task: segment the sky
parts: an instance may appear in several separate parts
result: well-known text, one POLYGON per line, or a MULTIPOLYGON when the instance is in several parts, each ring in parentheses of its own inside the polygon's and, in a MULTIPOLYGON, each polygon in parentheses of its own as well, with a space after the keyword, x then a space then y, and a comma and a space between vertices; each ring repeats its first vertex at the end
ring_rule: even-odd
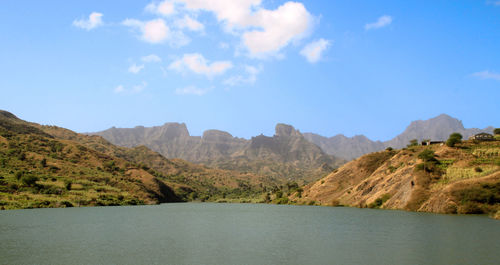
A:
POLYGON ((185 122, 192 135, 201 135, 205 129, 225 130, 235 136, 247 138, 260 134, 273 135, 276 123, 288 123, 303 132, 312 132, 327 136, 342 134, 349 136, 363 134, 373 140, 388 140, 401 133, 412 120, 427 119, 445 113, 461 120, 467 128, 500 127, 500 1, 479 0, 447 1, 436 0, 392 1, 359 0, 350 1, 204 0, 129 1, 117 0, 28 1, 4 0, 0 3, 0 107, 28 121, 64 127, 79 132, 95 132, 113 127, 156 126, 169 122, 185 122))

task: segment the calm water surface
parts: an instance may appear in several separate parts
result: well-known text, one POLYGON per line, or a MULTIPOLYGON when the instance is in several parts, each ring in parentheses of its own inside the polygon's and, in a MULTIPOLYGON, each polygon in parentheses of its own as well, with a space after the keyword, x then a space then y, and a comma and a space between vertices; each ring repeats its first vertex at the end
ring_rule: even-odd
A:
POLYGON ((455 216, 349 208, 239 204, 207 204, 185 203, 150 206, 16 210, 0 211, 0 264, 500 264, 500 222, 483 216, 455 216))

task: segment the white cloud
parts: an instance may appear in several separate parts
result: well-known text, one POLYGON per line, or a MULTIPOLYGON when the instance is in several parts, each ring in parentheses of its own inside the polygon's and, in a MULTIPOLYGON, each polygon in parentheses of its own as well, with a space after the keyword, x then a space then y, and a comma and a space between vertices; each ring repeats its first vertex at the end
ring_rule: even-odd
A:
POLYGON ((306 45, 300 52, 300 54, 304 56, 310 63, 315 63, 319 61, 322 57, 323 52, 331 45, 330 41, 321 38, 321 39, 312 42, 306 45))
POLYGON ((224 85, 232 86, 236 86, 246 84, 253 84, 255 83, 257 79, 257 75, 262 71, 262 66, 254 67, 256 66, 245 65, 244 68, 247 76, 239 75, 232 76, 225 80, 223 82, 224 85))
POLYGON ((387 26, 392 23, 392 17, 387 15, 385 15, 380 17, 379 17, 377 21, 372 23, 369 23, 365 25, 365 30, 368 30, 381 28, 387 26))
POLYGON ((195 19, 194 19, 187 15, 186 15, 181 19, 179 19, 175 21, 175 25, 179 28, 182 29, 186 28, 192 31, 203 31, 204 29, 204 25, 195 19))
POLYGON ((166 24, 165 20, 159 18, 154 20, 146 21, 142 21, 134 19, 127 19, 122 22, 123 25, 133 28, 141 32, 141 36, 140 38, 144 41, 155 44, 163 43, 169 41, 170 45, 175 47, 179 47, 187 44, 190 40, 181 32, 177 32, 171 31, 169 27, 166 24))
POLYGON ((181 88, 177 88, 175 92, 178 95, 192 95, 201 96, 205 94, 211 90, 210 88, 205 88, 205 89, 194 87, 196 86, 187 86, 189 87, 181 88))
POLYGON ((211 79, 214 76, 222 74, 234 66, 230 61, 216 61, 209 64, 207 60, 202 55, 197 53, 191 54, 184 54, 182 59, 177 60, 173 62, 169 65, 169 70, 174 70, 180 72, 185 72, 187 69, 197 74, 204 75, 211 79))
POLYGON ((145 10, 151 13, 160 15, 164 16, 168 16, 174 14, 176 11, 174 2, 169 0, 164 0, 166 1, 158 2, 152 2, 145 7, 145 10))
POLYGON ((301 3, 291 2, 287 2, 276 10, 272 11, 262 9, 255 14, 257 21, 256 26, 262 28, 262 30, 254 30, 243 33, 242 38, 243 43, 253 57, 264 57, 268 55, 276 54, 291 42, 303 38, 306 34, 312 23, 312 17, 301 3))
POLYGON ((144 65, 138 65, 134 63, 135 64, 133 64, 128 68, 128 72, 135 74, 139 73, 144 67, 144 65))
POLYGON ((123 85, 118 85, 118 86, 114 88, 114 92, 116 93, 120 93, 124 92, 125 89, 124 89, 123 85))
POLYGON ((500 73, 496 73, 485 70, 485 71, 473 73, 472 76, 476 77, 483 80, 489 79, 493 79, 494 80, 500 81, 500 73))
POLYGON ((145 56, 141 57, 141 60, 146 63, 148 63, 161 62, 162 60, 158 55, 154 54, 152 54, 145 56))
POLYGON ((96 12, 92 12, 87 20, 83 19, 73 21, 73 26, 78 27, 84 29, 88 31, 100 26, 103 24, 102 20, 103 14, 101 13, 96 12))
POLYGON ((312 25, 313 19, 302 3, 294 2, 287 2, 274 10, 265 9, 261 7, 261 0, 242 0, 238 1, 216 0, 177 0, 184 3, 187 9, 196 10, 202 10, 213 12, 216 16, 217 20, 224 23, 227 31, 240 35, 242 44, 248 52, 251 57, 263 58, 268 56, 278 55, 280 50, 292 42, 303 38, 308 32, 312 25))

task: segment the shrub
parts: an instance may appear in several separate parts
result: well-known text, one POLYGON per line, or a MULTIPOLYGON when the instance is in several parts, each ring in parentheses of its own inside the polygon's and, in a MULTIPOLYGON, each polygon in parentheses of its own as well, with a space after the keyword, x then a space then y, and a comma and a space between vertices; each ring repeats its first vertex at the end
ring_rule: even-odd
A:
POLYGON ((46 158, 43 158, 40 163, 42 167, 46 167, 47 166, 47 162, 46 158))
POLYGON ((484 171, 479 167, 475 167, 474 170, 474 171, 479 173, 484 171))
POLYGON ((484 212, 483 210, 478 203, 472 202, 467 202, 462 205, 459 206, 457 212, 460 214, 483 214, 484 212))
POLYGON ((280 198, 276 200, 276 204, 288 204, 288 198, 284 197, 282 198, 280 198))
POLYGON ((19 171, 15 173, 15 178, 19 181, 24 174, 24 172, 23 171, 19 171))
POLYGON ((72 181, 70 180, 66 180, 65 183, 65 187, 68 191, 71 190, 72 186, 72 181))
POLYGON ((67 201, 63 201, 59 204, 62 206, 67 207, 74 207, 74 206, 71 202, 67 201))
POLYGON ((392 151, 394 149, 392 147, 388 147, 384 150, 388 151, 392 151))
POLYGON ((386 201, 390 199, 391 195, 389 194, 385 194, 375 200, 374 202, 367 206, 370 208, 380 208, 386 201))
POLYGON ((331 203, 332 206, 334 207, 338 207, 342 206, 340 203, 340 201, 336 199, 333 199, 331 203))
POLYGON ((26 158, 26 156, 24 152, 20 152, 22 153, 19 153, 18 157, 17 157, 20 161, 24 161, 26 158))
POLYGON ((115 165, 115 161, 106 161, 108 162, 104 162, 103 165, 104 169, 109 172, 113 172, 118 170, 120 168, 115 165))
POLYGON ((21 180, 22 183, 27 186, 32 186, 36 184, 36 183, 39 179, 38 177, 31 175, 26 175, 22 177, 21 180))
POLYGON ((495 135, 500 135, 500 128, 495 128, 493 132, 494 132, 495 135))
POLYGON ((446 145, 450 147, 454 147, 457 143, 461 143, 463 136, 459 133, 452 133, 449 137, 447 141, 446 140, 446 145))

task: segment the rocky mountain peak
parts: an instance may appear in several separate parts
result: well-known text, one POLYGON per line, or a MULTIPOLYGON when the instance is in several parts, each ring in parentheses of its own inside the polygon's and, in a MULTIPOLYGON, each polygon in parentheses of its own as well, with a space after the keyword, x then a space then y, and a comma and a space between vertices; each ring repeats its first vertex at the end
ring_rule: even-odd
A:
POLYGON ((225 141, 230 140, 234 137, 229 133, 224 131, 216 130, 208 130, 203 133, 202 139, 206 141, 225 141))
POLYGON ((290 125, 279 123, 278 123, 275 128, 275 136, 286 137, 297 136, 301 136, 301 133, 292 126, 290 125))
POLYGON ((164 139, 170 139, 182 137, 190 137, 189 132, 185 123, 165 123, 164 125, 160 127, 160 133, 164 139))

